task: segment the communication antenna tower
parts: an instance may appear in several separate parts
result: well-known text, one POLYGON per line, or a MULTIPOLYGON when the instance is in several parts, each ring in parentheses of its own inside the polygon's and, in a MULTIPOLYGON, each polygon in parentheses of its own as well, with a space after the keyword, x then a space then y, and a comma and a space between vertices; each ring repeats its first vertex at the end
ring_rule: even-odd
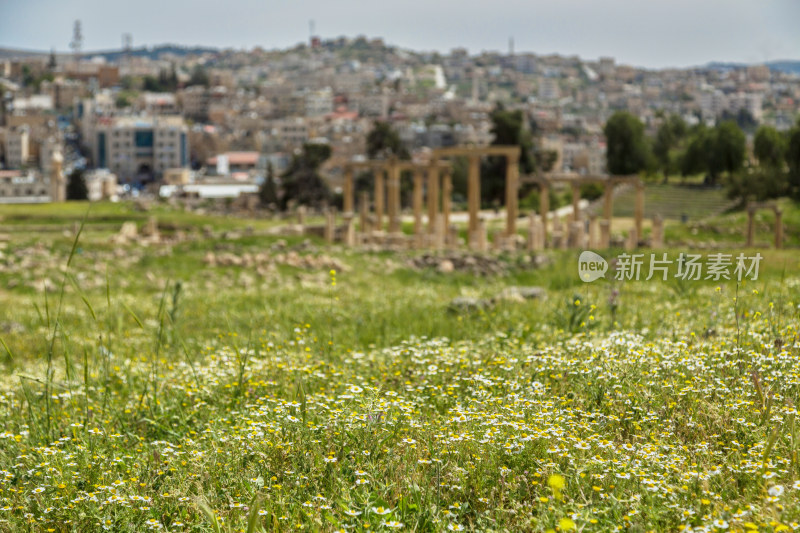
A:
POLYGON ((73 52, 74 58, 76 65, 79 61, 83 42, 83 37, 81 24, 81 20, 75 20, 73 30, 73 35, 72 40, 70 43, 70 47, 73 52))

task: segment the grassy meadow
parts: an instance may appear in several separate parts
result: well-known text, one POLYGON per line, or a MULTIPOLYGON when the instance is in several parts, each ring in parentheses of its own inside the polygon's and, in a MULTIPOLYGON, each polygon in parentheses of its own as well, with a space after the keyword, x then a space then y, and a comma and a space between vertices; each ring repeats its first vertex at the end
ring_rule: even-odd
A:
MULTIPOLYGON (((230 532, 239 531, 790 531, 800 528, 800 340, 800 254, 795 250, 763 250, 758 280, 670 280, 580 282, 575 251, 490 255, 491 272, 475 267, 448 273, 413 265, 423 252, 360 251, 327 246, 320 240, 270 234, 279 222, 187 213, 161 206, 144 213, 127 204, 93 206, 84 224, 85 203, 57 211, 51 206, 0 209, 0 476, 0 531, 61 532, 110 531, 230 532), (126 220, 142 225, 155 215, 165 238, 184 233, 188 238, 166 243, 113 243, 112 238, 126 220), (545 298, 527 299, 503 291, 512 286, 543 286, 545 298), (481 305, 453 309, 454 298, 475 298, 481 305), (212 237, 192 232, 205 225, 212 237)), ((735 215, 723 215, 698 228, 668 226, 666 235, 677 241, 714 237, 714 228, 745 224, 735 215)), ((666 250, 672 259, 688 249, 666 250)), ((757 229, 767 242, 769 226, 757 229)))

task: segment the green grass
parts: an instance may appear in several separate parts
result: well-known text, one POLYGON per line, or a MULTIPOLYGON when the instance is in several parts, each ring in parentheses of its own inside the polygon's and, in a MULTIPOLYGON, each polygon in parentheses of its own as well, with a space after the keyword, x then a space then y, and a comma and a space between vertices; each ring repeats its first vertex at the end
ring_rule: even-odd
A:
MULTIPOLYGON (((693 243, 714 243, 730 246, 744 246, 746 241, 747 221, 747 214, 742 210, 710 217, 705 219, 692 221, 687 224, 674 224, 667 226, 665 237, 674 247, 693 243)), ((795 202, 785 198, 778 202, 783 212, 782 217, 784 228, 784 246, 794 248, 800 247, 800 206, 795 202)), ((758 247, 774 246, 774 235, 775 219, 773 210, 758 210, 755 216, 755 234, 754 241, 758 247)))
POLYGON ((7 232, 35 225, 37 230, 47 226, 69 228, 81 222, 88 211, 91 226, 106 225, 108 229, 112 227, 118 229, 125 221, 133 221, 141 225, 151 217, 156 217, 160 224, 182 228, 195 227, 199 229, 201 225, 210 225, 219 230, 243 229, 250 226, 257 230, 275 226, 276 222, 268 219, 247 219, 239 217, 199 215, 189 211, 180 211, 161 203, 154 203, 145 210, 138 209, 133 203, 85 202, 69 202, 64 204, 17 205, 0 205, 0 232, 7 232))
MULTIPOLYGON (((16 224, 0 257, 0 417, 0 531, 273 531, 392 530, 443 531, 460 528, 483 531, 609 530, 671 531, 683 526, 778 531, 800 522, 800 471, 795 410, 800 400, 800 346, 798 342, 800 283, 796 251, 765 250, 758 280, 620 282, 611 278, 586 285, 577 278, 577 252, 548 252, 549 266, 533 270, 523 255, 495 256, 507 266, 507 276, 480 277, 408 268, 409 254, 371 253, 325 247, 321 240, 255 236, 114 249, 102 218, 116 216, 145 221, 126 205, 94 207, 79 241, 60 232, 30 232, 46 218, 70 225, 84 216, 84 206, 41 210, 37 218, 12 221, 15 209, 0 209, 4 224, 16 224), (498 300, 494 306, 476 312, 450 312, 447 304, 456 296, 494 298, 508 285, 540 285, 549 291, 546 300, 498 300), (258 267, 207 266, 206 252, 263 257, 258 267), (294 248, 298 255, 328 259, 315 268, 289 267, 285 257, 294 248), (53 292, 39 292, 35 286, 44 277, 51 281, 53 292)), ((158 220, 211 225, 216 231, 274 222, 191 215, 158 207, 158 220)))
MULTIPOLYGON (((727 197, 724 189, 715 189, 696 186, 684 186, 676 184, 647 184, 645 190, 645 217, 650 218, 658 214, 667 219, 681 220, 684 215, 690 221, 696 221, 710 216, 717 215, 732 207, 733 203, 727 197)), ((634 217, 635 197, 635 188, 629 188, 614 199, 614 217, 634 217)))

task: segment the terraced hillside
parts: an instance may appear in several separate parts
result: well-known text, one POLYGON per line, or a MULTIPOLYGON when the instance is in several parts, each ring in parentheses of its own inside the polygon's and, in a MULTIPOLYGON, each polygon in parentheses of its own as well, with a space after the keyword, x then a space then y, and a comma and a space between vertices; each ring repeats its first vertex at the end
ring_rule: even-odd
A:
MULTIPOLYGON (((649 218, 658 214, 667 219, 681 219, 684 214, 690 220, 696 220, 720 214, 735 205, 726 195, 724 189, 714 189, 695 186, 660 185, 647 185, 645 191, 645 216, 649 218)), ((635 189, 631 187, 619 192, 614 201, 614 217, 634 217, 635 189)))

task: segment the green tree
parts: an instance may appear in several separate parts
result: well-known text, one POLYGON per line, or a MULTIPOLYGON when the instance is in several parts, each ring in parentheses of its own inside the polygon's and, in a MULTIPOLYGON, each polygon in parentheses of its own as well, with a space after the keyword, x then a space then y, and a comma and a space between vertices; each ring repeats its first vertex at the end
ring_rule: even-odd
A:
POLYGON ((785 168, 785 160, 787 149, 787 143, 785 137, 772 127, 762 126, 757 130, 754 142, 754 154, 758 160, 758 166, 746 172, 742 172, 730 178, 728 188, 728 195, 735 198, 754 198, 760 201, 785 195, 789 188, 788 178, 785 168))
POLYGON ((721 173, 725 172, 730 176, 743 168, 746 154, 746 139, 744 133, 734 121, 727 121, 718 125, 714 130, 711 147, 711 163, 709 169, 710 178, 712 183, 716 183, 721 173))
POLYGON ((618 111, 611 116, 607 122, 604 129, 607 146, 607 167, 610 174, 617 175, 625 175, 636 174, 647 169, 651 162, 651 150, 644 132, 644 126, 638 118, 628 112, 618 111))
POLYGON ((558 159, 558 152, 554 150, 535 149, 534 154, 534 168, 542 171, 543 172, 550 172, 558 159))
MULTIPOLYGON (((533 172, 535 168, 535 162, 533 156, 533 137, 528 129, 523 128, 524 120, 523 114, 520 110, 511 111, 498 104, 491 114, 493 140, 491 145, 502 146, 520 146, 519 170, 521 174, 527 174, 533 172)), ((505 201, 505 185, 507 161, 505 157, 488 157, 481 166, 481 196, 483 202, 499 205, 505 201)))
POLYGON ((294 201, 298 204, 319 208, 330 202, 331 193, 325 181, 319 176, 318 168, 331 156, 331 148, 328 144, 306 143, 303 147, 302 152, 294 155, 290 164, 283 178, 284 193, 281 206, 285 209, 289 201, 294 201))
POLYGON ((721 121, 732 121, 736 123, 738 127, 747 132, 753 132, 759 124, 755 119, 750 111, 745 108, 741 108, 738 112, 723 111, 721 115, 721 121))
POLYGON ((354 192, 357 194, 364 192, 370 193, 374 190, 373 175, 373 171, 366 170, 358 173, 354 178, 354 192))
POLYGON ((672 115, 659 126, 653 145, 653 153, 660 169, 666 179, 668 175, 677 171, 677 161, 673 156, 673 152, 679 145, 686 136, 687 129, 686 124, 680 116, 676 115, 672 115))
POLYGON ((186 86, 199 85, 207 87, 211 84, 207 73, 203 67, 199 65, 196 65, 186 86))
POLYGON ((75 169, 69 174, 66 189, 66 200, 84 200, 88 199, 88 189, 84 178, 83 173, 80 169, 75 169))
POLYGON ((747 171, 735 174, 730 177, 727 188, 729 198, 738 198, 743 200, 747 198, 753 198, 759 201, 780 197, 786 195, 788 188, 788 184, 785 172, 778 171, 774 168, 758 166, 747 171))
POLYGON ((708 172, 709 164, 709 156, 711 149, 711 142, 712 136, 709 130, 701 123, 692 130, 685 150, 680 160, 680 171, 683 176, 688 176, 696 174, 708 172))
POLYGON ((35 80, 35 77, 32 72, 29 65, 23 64, 21 68, 22 82, 25 87, 32 86, 35 80))
POLYGON ((117 96, 115 100, 115 106, 118 108, 123 108, 130 107, 132 104, 131 99, 131 95, 128 93, 120 91, 117 96))
POLYGON ((387 121, 375 121, 372 129, 367 136, 367 154, 370 159, 380 158, 385 159, 394 156, 405 160, 410 159, 410 155, 403 145, 398 133, 387 121))
POLYGON ((800 199, 800 119, 797 124, 790 132, 785 156, 789 171, 789 181, 790 193, 795 199, 800 199))
POLYGON ((145 76, 143 80, 143 90, 149 92, 163 92, 164 88, 159 79, 152 76, 145 76))
POLYGON ((170 91, 174 91, 178 89, 179 82, 174 62, 171 66, 171 71, 168 80, 170 91))
POLYGON ((277 206, 279 200, 277 186, 274 176, 274 169, 272 163, 268 161, 266 176, 264 181, 259 189, 259 198, 262 205, 266 207, 273 206, 277 206))
POLYGON ((774 169, 778 169, 784 166, 787 147, 787 141, 785 137, 773 127, 767 126, 761 126, 756 133, 754 141, 754 154, 760 166, 774 169))
POLYGON ((707 182, 712 185, 717 183, 722 173, 727 173, 729 178, 743 169, 746 155, 746 139, 744 134, 734 121, 726 121, 709 130, 709 129, 701 125, 694 129, 687 147, 681 160, 681 171, 684 176, 705 172, 707 182))
POLYGON ((120 85, 123 90, 127 90, 129 91, 134 89, 138 86, 136 79, 129 75, 121 77, 120 81, 120 85))

